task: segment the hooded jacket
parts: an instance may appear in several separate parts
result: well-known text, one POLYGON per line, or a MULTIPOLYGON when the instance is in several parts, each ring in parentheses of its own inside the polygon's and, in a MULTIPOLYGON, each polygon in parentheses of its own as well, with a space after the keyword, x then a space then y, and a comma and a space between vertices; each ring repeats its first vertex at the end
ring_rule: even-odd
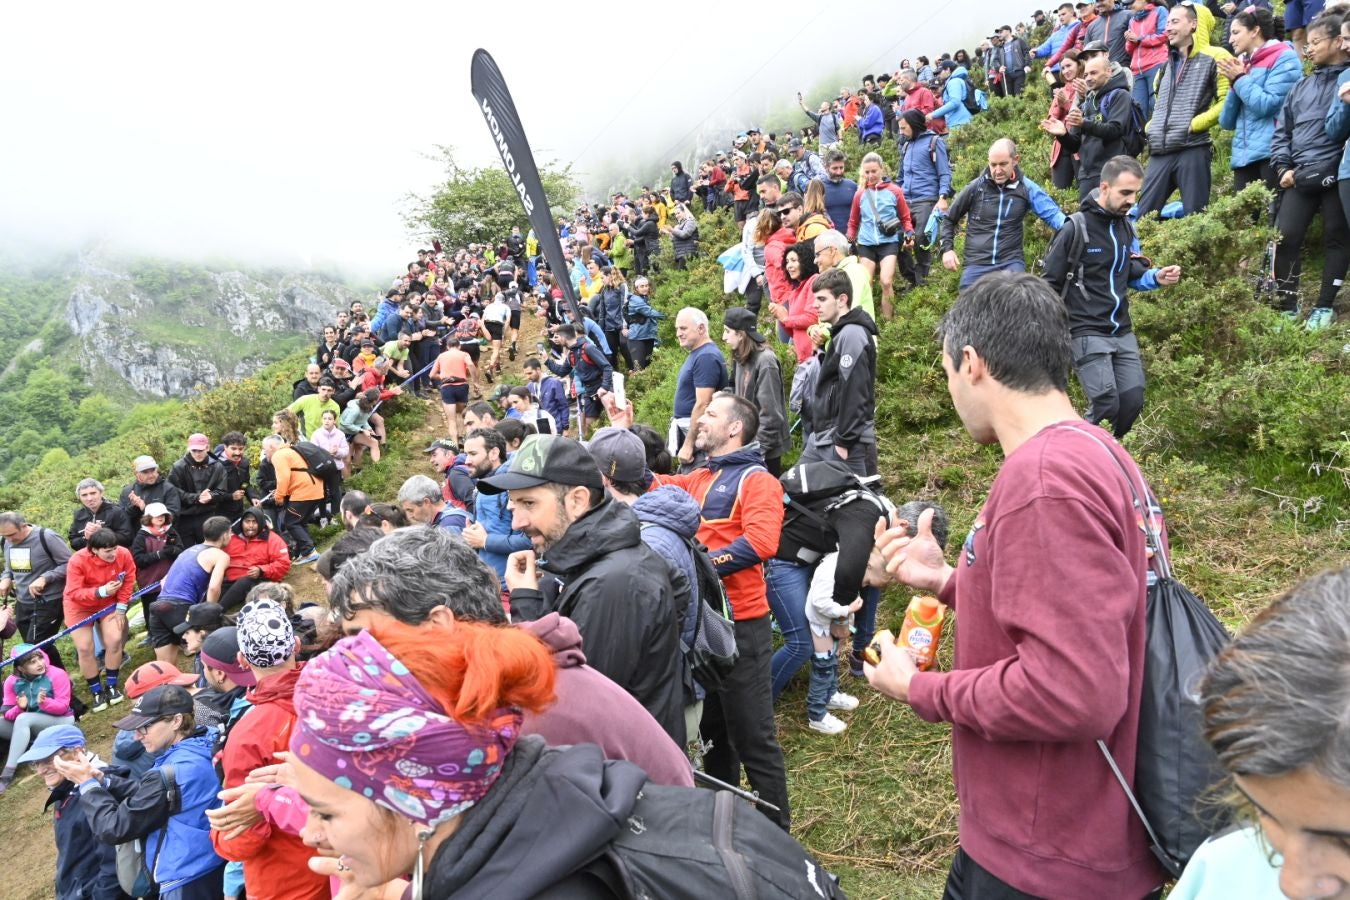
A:
MULTIPOLYGON (((327 879, 309 871, 306 862, 314 854, 297 836, 278 830, 264 819, 239 836, 226 840, 223 832, 212 830, 211 840, 216 852, 225 859, 243 862, 245 881, 272 900, 326 900, 330 895, 327 879)), ((224 788, 240 786, 252 770, 275 762, 275 752, 287 750, 296 718, 293 696, 303 665, 265 678, 247 693, 252 705, 231 729, 223 752, 224 788)))
MULTIPOLYGON (((117 878, 116 847, 97 841, 87 821, 76 785, 63 780, 49 795, 43 809, 52 811, 57 853, 55 883, 56 900, 121 900, 124 896, 117 878)), ((109 768, 95 757, 91 762, 95 767, 126 777, 127 771, 120 768, 109 768)))
POLYGON ((1229 90, 1229 81, 1218 72, 1217 60, 1232 57, 1225 49, 1210 46, 1209 35, 1213 30, 1214 16, 1204 5, 1197 4, 1192 7, 1197 13, 1198 27, 1193 35, 1189 53, 1185 55, 1175 49, 1170 49, 1167 65, 1157 75, 1154 112, 1146 130, 1151 155, 1165 155, 1212 144, 1208 132, 1216 123, 1229 90))
POLYGON ((561 377, 567 377, 574 374, 579 381, 584 392, 594 394, 602 387, 606 390, 612 390, 613 369, 606 355, 596 343, 587 336, 579 336, 576 344, 569 348, 564 348, 564 357, 560 362, 552 358, 545 360, 545 365, 555 374, 561 377))
POLYGON ((875 418, 876 338, 878 330, 874 320, 862 309, 851 308, 833 324, 831 339, 821 363, 815 395, 811 403, 813 432, 812 441, 817 446, 840 446, 851 450, 858 443, 876 443, 875 418))
POLYGON ((92 512, 81 504, 76 512, 68 534, 70 548, 74 551, 82 549, 88 544, 84 534, 84 527, 92 521, 100 521, 103 527, 111 530, 117 534, 118 544, 128 548, 132 541, 135 530, 123 509, 105 498, 97 510, 92 512))
POLYGON ((1293 48, 1288 43, 1272 40, 1254 52, 1247 64, 1247 72, 1233 82, 1220 112, 1219 127, 1234 131, 1231 154, 1231 167, 1235 169, 1270 159, 1277 120, 1286 98, 1303 76, 1302 66, 1293 48))
POLYGON ((103 843, 118 844, 144 837, 146 862, 162 894, 206 876, 220 879, 224 861, 213 851, 206 811, 222 805, 217 796, 221 786, 210 761, 215 732, 200 726, 190 735, 174 744, 156 758, 153 768, 136 780, 105 771, 105 783, 87 782, 79 786, 81 802, 93 833, 103 843), (179 811, 171 814, 161 768, 172 765, 179 796, 179 811))
POLYGON ((42 675, 31 679, 23 677, 16 672, 11 672, 4 681, 3 694, 4 718, 12 722, 23 712, 40 712, 55 716, 65 716, 71 714, 71 680, 64 670, 50 665, 50 659, 42 648, 35 651, 48 661, 48 667, 42 675), (27 697, 27 709, 21 709, 17 704, 19 695, 27 697), (47 696, 39 701, 38 694, 44 690, 47 696))
POLYGON ((643 705, 678 745, 685 744, 679 639, 680 621, 665 562, 641 540, 639 522, 631 510, 606 495, 602 502, 572 523, 560 540, 546 551, 540 565, 539 589, 516 589, 511 595, 513 617, 522 621, 537 619, 551 611, 573 619, 584 640, 589 664, 625 689, 643 705))
POLYGON ((137 570, 130 550, 118 544, 115 548, 114 560, 110 563, 97 556, 88 547, 73 554, 67 565, 67 574, 63 597, 66 602, 93 611, 115 603, 125 607, 134 591, 137 580, 137 570), (100 597, 97 590, 121 576, 123 581, 114 594, 100 597))
POLYGON ((1339 162, 1349 130, 1345 124, 1328 115, 1328 111, 1342 104, 1338 97, 1339 84, 1350 77, 1350 68, 1344 65, 1319 67, 1298 82, 1286 97, 1275 128, 1271 151, 1271 163, 1277 174, 1301 167, 1320 168, 1329 173, 1339 162))
POLYGON ((675 167, 676 171, 673 175, 670 184, 671 199, 681 202, 687 202, 692 199, 692 178, 678 163, 675 167))
MULTIPOLYGON (((1087 26, 1085 40, 1088 43, 1101 40, 1107 44, 1110 61, 1123 66, 1130 65, 1130 55, 1125 38, 1126 31, 1132 19, 1132 14, 1127 5, 1116 5, 1105 15, 1099 13, 1087 26)), ((1211 15, 1210 25, 1212 29, 1213 19, 1211 15)))
POLYGON ((860 140, 864 141, 870 137, 878 137, 882 134, 884 126, 884 114, 877 103, 869 103, 857 123, 860 140))
POLYGON ((962 218, 967 218, 964 265, 997 265, 1023 260, 1023 219, 1032 211, 1056 232, 1062 227, 1065 219, 1063 212, 1051 197, 1036 183, 1023 175, 1019 167, 1012 179, 1000 186, 986 170, 958 194, 941 223, 940 247, 943 253, 954 249, 955 231, 962 218))
POLYGON ((779 320, 780 326, 788 331, 799 364, 810 358, 816 349, 806 329, 818 322, 818 316, 814 303, 814 283, 816 276, 812 275, 791 287, 791 292, 786 301, 787 317, 779 320))
MULTIPOLYGON (((699 594, 698 579, 691 548, 685 541, 696 539, 700 521, 700 508, 690 495, 675 486, 654 484, 651 490, 639 497, 630 507, 640 520, 642 540, 665 560, 668 566, 677 609, 680 613, 682 650, 693 645, 696 633, 699 594)), ((686 705, 702 700, 707 692, 693 680, 691 671, 686 663, 682 668, 686 705)))
MULTIPOLYGON (((1081 283, 1075 282, 1065 297, 1072 336, 1126 334, 1132 329, 1128 303, 1128 289, 1152 290, 1158 287, 1157 272, 1141 255, 1139 244, 1127 217, 1110 213, 1092 196, 1081 204, 1087 235, 1082 254, 1083 279, 1081 283)), ((1073 242, 1074 226, 1070 222, 1052 241, 1045 259, 1045 279, 1060 294, 1071 274, 1076 277, 1077 263, 1069 258, 1073 242)))
MULTIPOLYGON (((641 767, 654 783, 693 787, 692 772, 688 758, 652 716, 632 695, 587 664, 577 624, 557 613, 548 613, 540 619, 518 623, 517 627, 532 634, 549 648, 556 667, 555 702, 541 713, 526 712, 521 734, 537 734, 552 746, 592 743, 600 747, 607 759, 627 760, 641 767)), ((697 505, 691 502, 696 530, 698 516, 697 505)))
MULTIPOLYGON (((628 337, 629 341, 656 340, 658 336, 658 321, 665 315, 650 305, 650 295, 645 297, 635 292, 630 292, 625 295, 627 301, 623 316, 628 329, 628 337)), ((559 427, 565 429, 567 420, 565 416, 560 422, 559 427)))
POLYGON ((246 577, 251 567, 258 566, 262 571, 262 581, 281 581, 289 570, 291 564, 289 552, 285 542, 271 527, 269 519, 260 508, 254 507, 245 511, 233 528, 234 533, 225 549, 230 559, 225 575, 226 581, 234 581, 246 577), (246 517, 258 522, 259 529, 255 538, 246 538, 243 533, 243 521, 246 517))
POLYGON ((1165 29, 1168 12, 1166 6, 1156 6, 1150 2, 1143 11, 1135 12, 1130 17, 1127 31, 1137 36, 1138 40, 1127 44, 1130 57, 1130 71, 1136 76, 1149 71, 1167 62, 1168 54, 1168 45, 1165 29))
POLYGON ((623 315, 628 291, 626 285, 615 287, 607 285, 599 290, 589 302, 589 314, 603 330, 608 332, 619 331, 623 325, 623 315))
POLYGON ((691 214, 674 225, 671 233, 673 253, 676 259, 683 259, 689 257, 697 252, 699 230, 696 218, 691 214))
POLYGON ((905 144, 900 158, 897 180, 901 183, 904 195, 912 201, 935 201, 940 197, 952 196, 950 161, 945 141, 930 128, 905 144))
POLYGON ((942 95, 942 104, 930 113, 933 119, 943 119, 950 130, 972 121, 972 114, 966 109, 964 101, 971 88, 966 67, 958 66, 949 76, 943 86, 942 95))
POLYGON ((757 443, 718 456, 710 457, 706 466, 685 474, 654 476, 657 483, 677 486, 689 493, 700 505, 701 523, 697 537, 705 545, 722 582, 736 622, 757 619, 770 614, 762 563, 777 553, 784 513, 782 484, 764 468, 764 460, 757 443))
POLYGON ((754 344, 747 362, 733 361, 732 384, 734 392, 752 403, 759 412, 759 427, 756 436, 766 460, 780 457, 791 448, 781 367, 774 351, 763 344, 754 344))
POLYGON ((171 523, 162 534, 154 534, 145 523, 138 529, 132 543, 132 556, 137 568, 138 580, 143 586, 152 585, 162 580, 172 566, 173 562, 185 549, 179 536, 171 523))
MULTIPOLYGON (((497 573, 498 579, 504 581, 507 556, 520 550, 530 549, 531 542, 528 536, 511 528, 512 514, 507 506, 508 496, 505 492, 498 494, 489 494, 478 490, 474 504, 474 520, 482 525, 487 533, 486 543, 478 552, 480 559, 497 573)), ((501 472, 505 463, 492 473, 501 472)))
POLYGON ((1070 128, 1061 141, 1066 151, 1078 153, 1080 162, 1079 175, 1080 182, 1096 183, 1106 162, 1116 156, 1125 154, 1124 137, 1130 128, 1133 105, 1128 73, 1122 69, 1114 72, 1101 90, 1087 92, 1081 106, 1083 121, 1081 125, 1070 128))
POLYGON ((795 230, 784 225, 769 237, 763 247, 765 275, 769 290, 769 298, 775 302, 779 302, 779 298, 785 296, 790 290, 784 262, 785 250, 797 242, 795 230))

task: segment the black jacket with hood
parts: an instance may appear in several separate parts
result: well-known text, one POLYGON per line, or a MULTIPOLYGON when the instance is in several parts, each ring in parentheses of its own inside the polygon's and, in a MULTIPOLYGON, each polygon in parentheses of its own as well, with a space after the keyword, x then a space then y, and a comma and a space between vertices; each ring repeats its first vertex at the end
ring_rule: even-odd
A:
POLYGON ((875 443, 875 387, 877 352, 876 346, 877 326, 864 309, 857 307, 849 310, 834 323, 831 340, 821 361, 814 400, 811 405, 812 441, 817 446, 840 446, 850 449, 858 443, 875 443))
POLYGON ((1066 151, 1080 153, 1079 181, 1093 182, 1098 179, 1106 162, 1116 156, 1126 154, 1123 139, 1129 128, 1133 110, 1131 89, 1127 70, 1121 69, 1113 74, 1101 90, 1088 93, 1082 105, 1083 124, 1070 130, 1060 141, 1066 151))
POLYGON ((665 561, 642 541, 639 521, 631 509, 606 495, 600 504, 572 523, 562 538, 546 551, 540 565, 540 589, 517 589, 511 593, 512 617, 529 622, 553 611, 573 620, 582 634, 588 664, 624 688, 644 706, 680 747, 685 743, 682 680, 683 660, 679 644, 681 623, 665 561))
MULTIPOLYGON (((1094 196, 1084 200, 1080 207, 1086 228, 1086 238, 1081 259, 1083 272, 1082 282, 1073 284, 1065 296, 1071 336, 1100 335, 1112 336, 1129 333, 1132 329, 1128 300, 1128 288, 1149 289, 1156 286, 1156 277, 1150 277, 1150 263, 1138 253, 1137 240, 1126 216, 1106 211, 1094 196)), ((1057 293, 1063 293, 1066 281, 1077 270, 1077 261, 1070 259, 1075 227, 1070 221, 1053 239, 1045 258, 1045 278, 1057 293)))

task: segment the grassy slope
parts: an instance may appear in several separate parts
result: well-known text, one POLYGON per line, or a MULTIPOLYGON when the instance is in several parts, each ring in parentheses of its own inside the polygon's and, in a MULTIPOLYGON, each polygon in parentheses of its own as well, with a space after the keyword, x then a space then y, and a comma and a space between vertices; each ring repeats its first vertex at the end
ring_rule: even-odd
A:
MULTIPOLYGON (((1145 222, 1140 228, 1145 252, 1162 263, 1180 263, 1186 272, 1183 285, 1132 300, 1150 384, 1145 414, 1127 441, 1163 501, 1178 573, 1230 624, 1240 624, 1301 576, 1343 560, 1349 546, 1344 517, 1350 495, 1349 438, 1341 429, 1350 409, 1341 327, 1317 336, 1279 327, 1277 317, 1254 301, 1245 269, 1259 266, 1266 233, 1249 225, 1264 199, 1257 191, 1231 197, 1231 176, 1216 163, 1216 201, 1207 214, 1172 223, 1145 222)), ((780 737, 787 755, 796 835, 842 876, 851 897, 937 896, 956 841, 956 811, 946 727, 923 723, 907 709, 879 699, 855 681, 851 688, 865 699, 844 736, 827 738, 805 729, 805 675, 800 675, 779 706, 780 737)), ((899 298, 897 319, 882 327, 878 394, 881 471, 893 499, 934 498, 952 514, 952 544, 958 543, 977 513, 1001 459, 995 448, 977 446, 968 438, 951 409, 932 329, 957 292, 957 275, 939 269, 928 285, 899 298)), ((726 213, 700 219, 704 257, 686 272, 668 271, 655 279, 655 299, 669 312, 653 367, 629 381, 642 420, 664 423, 682 355, 673 337, 673 312, 684 305, 705 309, 718 336, 722 310, 740 300, 725 296, 715 255, 738 239, 726 213)), ((1000 102, 952 139, 959 186, 976 177, 991 140, 1010 135, 1021 144, 1025 173, 1046 187, 1049 143, 1035 128, 1049 100, 1039 83, 1028 98, 1000 102)), ((1050 232, 1040 224, 1028 226, 1027 260, 1041 257, 1050 232)), ((884 598, 881 625, 899 616, 909 595, 895 588, 884 598)), ((792 358, 786 346, 776 346, 789 379, 792 358)), ((943 663, 949 663, 953 628, 944 636, 943 663)), ((1067 211, 1077 197, 1062 191, 1056 198, 1067 211)), ((1072 600, 1047 597, 1047 611, 1072 600)), ((882 150, 894 170, 895 149, 882 150)), ((851 165, 861 155, 849 146, 851 165)))

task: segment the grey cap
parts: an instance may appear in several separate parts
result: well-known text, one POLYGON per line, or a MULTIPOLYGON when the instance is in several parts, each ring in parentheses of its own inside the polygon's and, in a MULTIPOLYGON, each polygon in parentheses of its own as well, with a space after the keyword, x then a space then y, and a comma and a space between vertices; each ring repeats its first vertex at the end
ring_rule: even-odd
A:
POLYGON ((635 482, 641 480, 646 470, 646 452, 644 443, 635 433, 627 429, 608 427, 598 430, 586 445, 601 473, 611 481, 622 482, 635 482))

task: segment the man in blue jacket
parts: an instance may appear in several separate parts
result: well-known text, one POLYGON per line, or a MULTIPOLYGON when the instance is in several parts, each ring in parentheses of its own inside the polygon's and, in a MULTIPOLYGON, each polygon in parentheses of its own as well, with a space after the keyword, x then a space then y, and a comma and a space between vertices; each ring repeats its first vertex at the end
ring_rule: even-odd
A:
POLYGON ((944 268, 954 272, 963 266, 954 249, 956 230, 963 218, 967 220, 963 271, 960 284, 962 290, 990 271, 1026 272, 1023 251, 1023 219, 1033 212, 1056 232, 1063 226, 1066 217, 1054 201, 1041 187, 1021 173, 1016 145, 1012 140, 1005 138, 994 142, 988 153, 988 168, 958 194, 942 221, 940 243, 944 268))
POLYGON ((972 116, 965 106, 965 99, 972 88, 969 82, 967 69, 950 60, 945 60, 939 68, 939 77, 943 83, 942 104, 926 115, 926 122, 931 123, 937 119, 945 119, 948 129, 954 129, 971 121, 972 116))
MULTIPOLYGON (((475 497, 474 521, 465 527, 461 534, 462 540, 477 552, 481 561, 497 573, 499 584, 505 593, 506 558, 512 553, 532 547, 529 535, 512 529, 512 513, 508 507, 506 493, 485 493, 479 489, 475 497)), ((505 438, 494 428, 479 428, 470 432, 463 443, 466 462, 476 483, 492 476, 507 465, 507 450, 505 438)))
MULTIPOLYGON (((1058 24, 1044 43, 1030 52, 1033 58, 1050 58, 1058 54, 1076 23, 1075 9, 1073 4, 1065 2, 1057 10, 1058 24)), ((1058 73, 1059 65, 1057 61, 1049 70, 1054 73, 1058 73)))

